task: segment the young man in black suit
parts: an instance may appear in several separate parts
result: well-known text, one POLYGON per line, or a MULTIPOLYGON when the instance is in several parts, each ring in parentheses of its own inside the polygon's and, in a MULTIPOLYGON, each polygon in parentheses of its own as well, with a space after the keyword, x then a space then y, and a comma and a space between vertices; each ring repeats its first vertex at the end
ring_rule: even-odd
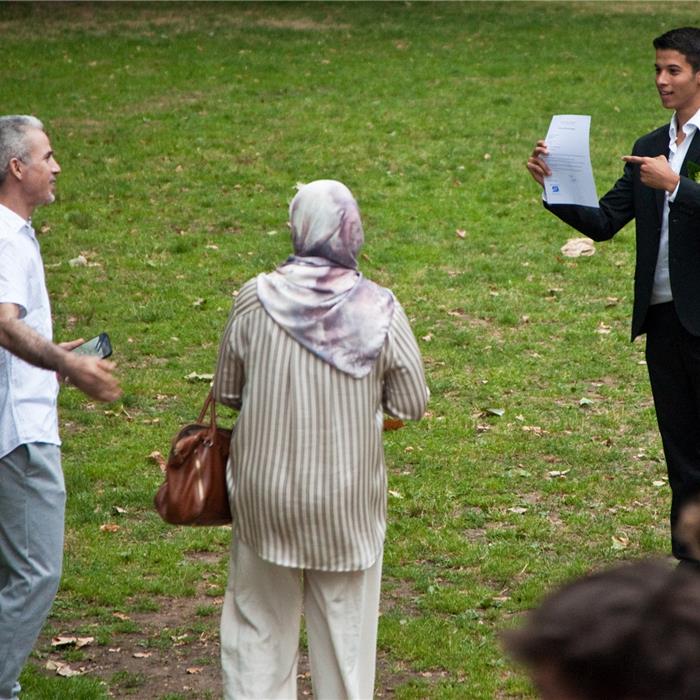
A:
MULTIPOLYGON (((646 357, 658 423, 663 443, 672 494, 671 520, 673 553, 678 559, 699 565, 675 535, 677 516, 683 503, 700 492, 700 184, 694 179, 700 171, 700 136, 695 135, 700 125, 700 28, 686 27, 669 31, 653 40, 656 51, 656 85, 663 106, 674 111, 671 122, 638 139, 630 156, 626 156, 623 175, 599 202, 599 208, 570 205, 545 205, 551 212, 579 231, 597 241, 610 239, 634 217, 636 226, 636 259, 632 337, 647 333, 646 357)), ((530 173, 541 186, 550 171, 544 158, 548 153, 545 141, 538 141, 526 165, 530 173)))

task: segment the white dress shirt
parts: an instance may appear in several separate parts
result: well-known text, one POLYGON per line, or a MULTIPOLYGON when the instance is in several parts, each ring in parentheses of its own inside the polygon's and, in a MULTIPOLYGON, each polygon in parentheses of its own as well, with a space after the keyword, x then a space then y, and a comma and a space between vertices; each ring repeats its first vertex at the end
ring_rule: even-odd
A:
MULTIPOLYGON (((55 372, 35 367, 0 347, 0 459, 22 444, 38 442, 60 445, 56 407, 58 388, 55 372)), ((39 244, 30 223, 8 208, 0 204, 0 303, 10 303, 18 305, 23 322, 45 338, 52 340, 52 321, 39 244)))
MULTIPOLYGON (((668 203, 674 201, 678 190, 678 185, 673 192, 665 194, 658 255, 652 294, 650 304, 656 304, 668 302, 673 299, 670 280, 668 259, 669 215, 670 208, 668 203)), ((700 109, 682 127, 685 137, 681 144, 676 143, 678 132, 675 112, 669 126, 669 164, 673 171, 678 174, 685 159, 691 143, 700 124, 700 109)))

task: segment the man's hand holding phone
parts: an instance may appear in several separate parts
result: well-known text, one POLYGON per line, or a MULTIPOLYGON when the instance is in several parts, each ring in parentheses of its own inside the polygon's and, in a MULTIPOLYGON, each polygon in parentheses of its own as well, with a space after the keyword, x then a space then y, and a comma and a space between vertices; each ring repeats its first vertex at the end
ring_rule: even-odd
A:
POLYGON ((112 350, 107 333, 103 333, 86 342, 82 339, 61 343, 61 347, 70 352, 65 353, 60 371, 60 375, 68 382, 91 397, 99 401, 110 402, 116 400, 122 393, 117 380, 112 373, 116 369, 116 364, 104 358, 112 354, 112 350))
POLYGON ((112 346, 108 334, 104 332, 87 341, 80 340, 71 342, 72 347, 65 348, 73 351, 78 354, 95 356, 105 358, 111 356, 112 352, 112 346))

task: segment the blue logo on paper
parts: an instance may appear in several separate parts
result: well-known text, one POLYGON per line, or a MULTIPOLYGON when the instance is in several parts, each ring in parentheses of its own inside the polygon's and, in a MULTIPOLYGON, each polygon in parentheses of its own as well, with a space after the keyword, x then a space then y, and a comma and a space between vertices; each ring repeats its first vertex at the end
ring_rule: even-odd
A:
POLYGON ((560 191, 558 185, 552 185, 552 189, 551 187, 553 193, 556 193, 560 191))

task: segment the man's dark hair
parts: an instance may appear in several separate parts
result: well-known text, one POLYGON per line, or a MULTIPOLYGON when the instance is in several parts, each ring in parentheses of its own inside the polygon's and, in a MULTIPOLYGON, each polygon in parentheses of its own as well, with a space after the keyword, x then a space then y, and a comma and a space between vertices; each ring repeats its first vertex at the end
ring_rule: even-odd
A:
POLYGON ((565 586, 548 597, 530 614, 524 627, 503 634, 504 644, 509 653, 532 670, 552 669, 570 691, 588 700, 619 700, 624 697, 639 700, 698 700, 700 696, 700 572, 683 568, 672 568, 663 562, 643 561, 587 576, 565 586))
POLYGON ((666 50, 674 50, 684 55, 686 59, 696 73, 700 70, 700 28, 692 27, 684 27, 673 29, 652 40, 655 49, 666 50))

